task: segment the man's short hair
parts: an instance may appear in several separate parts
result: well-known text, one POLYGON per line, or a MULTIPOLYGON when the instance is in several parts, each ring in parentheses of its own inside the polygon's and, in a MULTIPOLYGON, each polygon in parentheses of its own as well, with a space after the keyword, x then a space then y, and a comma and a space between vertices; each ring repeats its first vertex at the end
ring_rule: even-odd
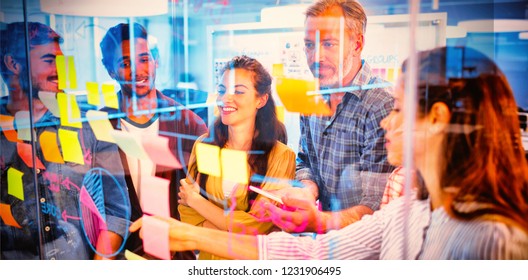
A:
POLYGON ((22 65, 25 67, 27 58, 25 42, 26 32, 28 37, 30 50, 35 46, 48 44, 53 42, 62 43, 63 41, 62 37, 47 25, 37 22, 27 22, 27 30, 24 22, 14 22, 6 25, 5 29, 0 31, 0 57, 2 61, 0 64, 0 68, 3 79, 7 81, 10 72, 3 61, 4 56, 10 55, 22 65))
MULTIPOLYGON (((130 24, 124 23, 120 23, 109 29, 103 38, 100 44, 101 51, 102 55, 102 62, 105 67, 108 71, 112 71, 115 52, 116 49, 120 48, 121 43, 126 40, 141 38, 148 40, 148 34, 145 28, 141 24, 137 23, 132 23, 132 35, 131 32, 130 24)), ((157 59, 158 57, 158 52, 156 48, 150 50, 154 58, 157 59)))
POLYGON ((364 34, 366 32, 367 18, 365 11, 362 5, 356 0, 319 0, 307 8, 305 13, 306 17, 315 17, 319 16, 328 10, 334 7, 340 7, 344 13, 345 23, 349 29, 360 34, 364 34))

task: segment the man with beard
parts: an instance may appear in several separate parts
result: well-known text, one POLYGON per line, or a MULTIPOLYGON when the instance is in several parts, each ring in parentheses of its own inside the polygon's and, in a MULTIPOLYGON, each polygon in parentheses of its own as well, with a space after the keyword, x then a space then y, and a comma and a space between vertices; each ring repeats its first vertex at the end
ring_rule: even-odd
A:
POLYGON ((331 229, 341 228, 378 209, 388 176, 392 169, 387 160, 383 130, 380 126, 380 121, 392 111, 393 100, 386 88, 386 82, 378 77, 374 76, 368 63, 361 59, 367 20, 363 7, 356 0, 319 0, 306 10, 305 31, 305 50, 308 64, 313 74, 319 81, 320 89, 332 92, 324 96, 333 114, 329 116, 301 116, 300 125, 301 131, 300 144, 297 162, 296 179, 305 185, 300 192, 302 197, 311 203, 299 199, 299 191, 291 192, 283 197, 284 203, 298 210, 289 212, 269 204, 268 209, 274 223, 286 231, 295 232, 325 232, 331 229), (313 202, 318 199, 323 212, 318 211, 313 202))
MULTIPOLYGON (((155 86, 156 72, 159 60, 157 48, 152 48, 148 41, 148 34, 145 28, 138 23, 128 24, 121 23, 109 29, 100 44, 103 57, 102 61, 110 76, 119 83, 121 89, 118 93, 119 101, 119 110, 103 109, 111 114, 124 113, 124 117, 111 120, 114 128, 140 135, 169 136, 169 148, 183 166, 187 166, 194 142, 198 137, 207 132, 207 127, 200 117, 172 99, 162 94, 155 86)), ((170 209, 172 218, 180 219, 177 209, 178 203, 179 180, 186 178, 185 169, 169 169, 158 166, 147 160, 141 160, 126 154, 120 150, 122 162, 125 169, 125 177, 129 190, 129 194, 132 205, 132 221, 140 218, 143 214, 140 204, 141 187, 141 176, 155 176, 170 180, 170 209)), ((142 243, 136 232, 128 239, 126 247, 130 250, 143 255, 142 243)), ((179 253, 174 254, 173 259, 195 259, 194 253, 190 252, 179 253)))
POLYGON ((130 214, 130 203, 126 194, 126 187, 116 145, 106 142, 97 141, 88 123, 83 123, 78 127, 63 126, 60 119, 51 112, 39 98, 39 92, 43 91, 55 93, 59 92, 56 57, 63 54, 59 45, 63 39, 54 31, 44 24, 33 22, 16 22, 8 24, 1 34, 0 64, 3 78, 9 90, 9 94, 1 99, 0 108, 2 131, 0 138, 0 203, 2 208, 0 226, 0 259, 92 259, 113 258, 123 246, 126 237, 130 214), (68 143, 78 142, 83 154, 74 161, 69 155, 68 143), (89 200, 88 195, 96 203, 92 213, 79 206, 89 200), (50 157, 49 152, 54 146, 59 156, 50 157), (85 184, 86 174, 95 174, 97 179, 88 175, 92 180, 85 184), (29 127, 30 121, 34 124, 31 128, 24 127, 23 122, 29 127), (29 53, 26 53, 26 35, 28 46, 29 53), (99 174, 95 170, 103 170, 99 174))

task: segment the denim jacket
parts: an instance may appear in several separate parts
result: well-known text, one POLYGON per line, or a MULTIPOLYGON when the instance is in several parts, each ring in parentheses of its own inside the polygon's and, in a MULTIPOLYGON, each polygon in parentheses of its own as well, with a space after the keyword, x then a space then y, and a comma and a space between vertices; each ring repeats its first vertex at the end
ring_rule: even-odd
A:
MULTIPOLYGON (((0 176, 0 203, 11 206, 12 216, 20 228, 5 223, 5 217, 0 223, 1 259, 93 259, 96 243, 94 238, 96 229, 102 227, 119 235, 126 241, 130 219, 130 204, 122 166, 116 145, 108 142, 98 141, 87 122, 82 122, 82 129, 60 126, 60 119, 54 116, 49 111, 35 124, 36 146, 36 156, 42 163, 45 168, 31 168, 22 160, 17 151, 17 143, 8 141, 3 132, 0 137, 0 176), (40 137, 44 131, 58 133, 58 128, 77 132, 84 159, 84 165, 66 161, 61 164, 47 161, 42 152, 40 137), (18 196, 14 196, 8 185, 8 171, 11 167, 22 172, 23 200, 18 196), (80 203, 80 192, 84 186, 92 201, 80 203), (91 214, 89 205, 95 205, 98 215, 91 214), (102 217, 105 222, 98 226, 96 216, 102 217)), ((9 115, 3 104, 0 108, 0 114, 9 115)), ((57 135, 57 144, 63 155, 65 153, 57 135)), ((14 188, 16 180, 11 179, 12 188, 14 188)))

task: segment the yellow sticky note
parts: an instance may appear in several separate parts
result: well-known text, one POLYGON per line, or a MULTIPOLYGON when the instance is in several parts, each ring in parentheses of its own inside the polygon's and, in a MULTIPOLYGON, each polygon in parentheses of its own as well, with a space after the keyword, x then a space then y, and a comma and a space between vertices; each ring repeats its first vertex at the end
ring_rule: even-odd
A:
POLYGON ((127 251, 126 249, 124 254, 126 259, 129 260, 147 260, 147 259, 140 256, 128 250, 127 251))
POLYGON ((220 157, 220 149, 218 146, 201 143, 196 143, 196 151, 197 163, 198 171, 201 173, 219 177, 221 176, 220 157))
POLYGON ((329 116, 333 114, 321 95, 315 93, 316 85, 315 81, 310 81, 297 79, 283 78, 278 78, 276 84, 276 91, 280 98, 282 103, 287 110, 291 112, 297 112, 304 115, 311 115, 313 114, 323 116, 329 116))
POLYGON ((66 88, 67 76, 65 62, 65 57, 62 55, 57 55, 56 58, 56 64, 58 79, 58 88, 60 89, 64 89, 66 88))
POLYGON ((56 92, 40 91, 38 93, 39 98, 52 114, 57 117, 60 117, 60 113, 59 108, 57 101, 56 92))
POLYGON ((99 91, 98 87, 98 83, 94 82, 86 82, 87 100, 88 104, 97 106, 101 105, 99 91))
POLYGON ((221 149, 222 177, 223 180, 227 180, 233 182, 244 184, 248 184, 249 173, 247 159, 247 153, 243 151, 228 149, 221 149))
POLYGON ((150 160, 146 152, 141 144, 141 140, 140 136, 128 132, 116 130, 111 130, 110 135, 112 136, 116 143, 127 156, 131 156, 141 160, 150 160))
POLYGON ((0 203, 0 217, 4 222, 7 225, 19 228, 21 228, 21 227, 12 215, 11 209, 11 205, 2 203, 0 203))
POLYGON ((45 159, 49 162, 51 162, 63 164, 64 162, 58 146, 57 139, 57 133, 49 131, 43 131, 39 137, 40 141, 40 145, 45 159))
POLYGON ((63 156, 64 161, 77 163, 83 165, 84 165, 84 159, 82 149, 78 137, 78 132, 64 129, 58 129, 59 140, 62 148, 63 156))
POLYGON ((9 194, 18 198, 23 201, 24 199, 24 193, 22 177, 24 173, 12 167, 10 167, 7 172, 8 174, 8 194, 9 194))
POLYGON ((72 89, 76 89, 77 87, 76 71, 75 68, 74 57, 72 56, 67 56, 68 66, 68 74, 69 88, 72 89))
POLYGON ((394 68, 388 68, 387 73, 387 80, 390 81, 394 81, 394 68))
POLYGON ((280 122, 284 123, 284 118, 285 110, 284 106, 276 106, 276 113, 277 117, 280 122))
POLYGON ((18 139, 18 135, 15 129, 14 128, 14 120, 15 118, 13 116, 3 115, 0 114, 0 127, 5 136, 8 141, 13 142, 20 142, 22 141, 18 139))
MULTIPOLYGON (((15 118, 14 121, 17 128, 18 138, 18 139, 28 141, 32 141, 32 135, 31 137, 32 130, 30 126, 30 119, 29 112, 27 111, 20 111, 15 114, 15 118)), ((35 136, 35 134, 33 131, 33 136, 35 136)))
POLYGON ((89 123, 95 135, 98 140, 107 142, 116 143, 114 139, 111 135, 110 132, 114 130, 108 118, 108 113, 101 111, 89 110, 86 115, 89 123))
POLYGON ((81 116, 80 112, 75 96, 70 94, 62 93, 57 93, 57 100, 59 107, 60 118, 62 126, 66 126, 79 128, 83 127, 80 121, 81 116))
POLYGON ((272 69, 272 76, 275 77, 280 77, 284 76, 284 65, 282 64, 273 64, 272 69))
POLYGON ((106 107, 118 109, 118 99, 116 91, 115 93, 114 85, 112 84, 102 84, 102 91, 104 102, 106 107))

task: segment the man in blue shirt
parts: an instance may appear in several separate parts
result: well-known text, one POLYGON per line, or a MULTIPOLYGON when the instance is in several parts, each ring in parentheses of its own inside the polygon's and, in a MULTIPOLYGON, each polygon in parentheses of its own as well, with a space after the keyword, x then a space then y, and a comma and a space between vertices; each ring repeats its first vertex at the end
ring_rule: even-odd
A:
POLYGON ((271 205, 268 207, 272 220, 284 230, 298 232, 307 231, 324 232, 330 229, 343 227, 378 209, 388 176, 393 168, 388 164, 383 130, 380 126, 381 120, 387 116, 392 109, 393 100, 387 88, 389 84, 374 75, 368 63, 361 59, 361 54, 364 44, 364 36, 367 19, 362 6, 356 0, 320 0, 306 10, 305 31, 305 50, 310 70, 319 81, 320 89, 332 92, 325 97, 332 112, 332 116, 301 116, 300 125, 301 132, 296 177, 304 186, 301 193, 311 201, 319 200, 320 206, 325 212, 320 212, 313 206, 306 205, 296 200, 294 205, 298 210, 294 212, 284 211, 271 205))
POLYGON ((33 22, 17 22, 9 24, 1 32, 1 63, 2 77, 9 89, 9 95, 1 99, 0 108, 2 131, 0 138, 0 204, 1 208, 0 231, 0 259, 92 259, 113 258, 123 246, 127 236, 130 216, 130 205, 116 144, 96 140, 88 123, 84 122, 78 127, 61 125, 61 119, 49 110, 39 97, 40 92, 59 93, 56 57, 63 54, 59 45, 63 40, 57 33, 44 24, 33 22), (72 156, 75 145, 83 155, 72 156), (27 35, 30 53, 26 53, 25 36, 27 35))

